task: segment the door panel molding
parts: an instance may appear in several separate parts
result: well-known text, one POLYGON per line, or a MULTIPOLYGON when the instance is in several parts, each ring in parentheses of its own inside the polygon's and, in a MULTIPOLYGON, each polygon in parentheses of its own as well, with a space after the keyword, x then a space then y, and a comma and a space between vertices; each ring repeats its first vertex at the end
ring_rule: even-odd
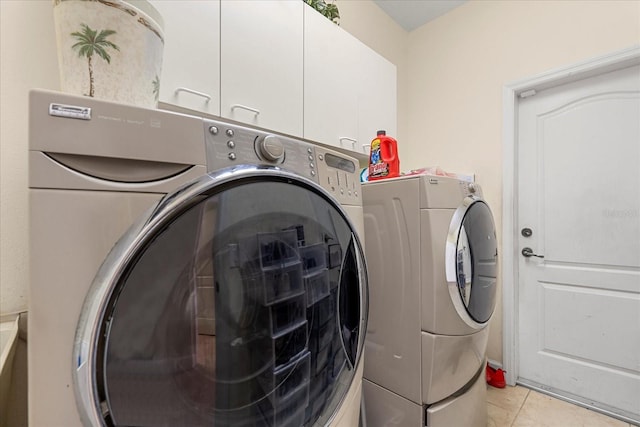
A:
POLYGON ((617 70, 640 64, 640 44, 629 48, 596 57, 567 66, 549 71, 507 84, 503 88, 503 166, 502 257, 503 261, 501 269, 502 281, 503 315, 503 367, 506 372, 506 383, 514 386, 519 373, 517 340, 518 324, 518 303, 519 295, 518 286, 519 274, 517 261, 520 254, 515 246, 520 232, 517 228, 518 204, 517 184, 518 175, 517 166, 518 143, 517 136, 517 112, 519 100, 542 90, 617 70))

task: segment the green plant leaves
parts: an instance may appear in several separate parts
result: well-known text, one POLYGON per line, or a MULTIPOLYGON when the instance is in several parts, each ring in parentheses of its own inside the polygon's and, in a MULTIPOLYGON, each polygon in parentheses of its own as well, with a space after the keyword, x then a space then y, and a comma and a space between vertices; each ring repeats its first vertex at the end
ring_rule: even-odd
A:
POLYGON ((306 3, 322 14, 324 16, 336 24, 339 25, 338 21, 340 17, 338 8, 335 3, 328 3, 324 0, 302 0, 306 3))

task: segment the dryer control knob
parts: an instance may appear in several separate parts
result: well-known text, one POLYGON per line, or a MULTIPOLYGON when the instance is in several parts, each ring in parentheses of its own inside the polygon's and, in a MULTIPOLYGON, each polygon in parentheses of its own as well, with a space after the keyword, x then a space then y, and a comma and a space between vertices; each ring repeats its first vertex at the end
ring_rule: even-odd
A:
POLYGON ((469 192, 472 194, 476 193, 477 189, 476 185, 473 183, 469 183, 468 188, 469 192))
POLYGON ((268 135, 263 137, 259 137, 257 141, 257 150, 261 156, 263 156, 266 160, 274 162, 280 160, 284 157, 285 150, 283 145, 281 141, 274 135, 268 135))

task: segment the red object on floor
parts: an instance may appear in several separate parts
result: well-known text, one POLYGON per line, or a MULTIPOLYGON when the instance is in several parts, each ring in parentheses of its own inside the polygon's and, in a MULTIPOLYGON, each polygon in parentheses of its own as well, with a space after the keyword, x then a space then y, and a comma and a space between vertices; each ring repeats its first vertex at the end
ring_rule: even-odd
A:
POLYGON ((486 379, 487 384, 488 382, 489 384, 492 379, 493 375, 493 371, 494 372, 496 371, 487 364, 486 367, 486 374, 485 372, 486 379))
POLYGON ((506 382, 504 376, 504 371, 501 369, 495 369, 491 367, 487 364, 485 374, 486 378, 486 382, 490 385, 497 388, 506 388, 506 382))

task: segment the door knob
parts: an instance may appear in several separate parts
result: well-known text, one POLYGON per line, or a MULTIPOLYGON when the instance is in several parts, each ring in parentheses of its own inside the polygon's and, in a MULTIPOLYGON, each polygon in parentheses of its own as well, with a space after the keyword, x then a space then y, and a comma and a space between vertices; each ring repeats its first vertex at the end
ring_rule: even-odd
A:
POLYGON ((527 247, 526 247, 522 249, 521 254, 525 257, 530 258, 528 257, 533 257, 544 258, 544 255, 535 254, 531 248, 527 247))

